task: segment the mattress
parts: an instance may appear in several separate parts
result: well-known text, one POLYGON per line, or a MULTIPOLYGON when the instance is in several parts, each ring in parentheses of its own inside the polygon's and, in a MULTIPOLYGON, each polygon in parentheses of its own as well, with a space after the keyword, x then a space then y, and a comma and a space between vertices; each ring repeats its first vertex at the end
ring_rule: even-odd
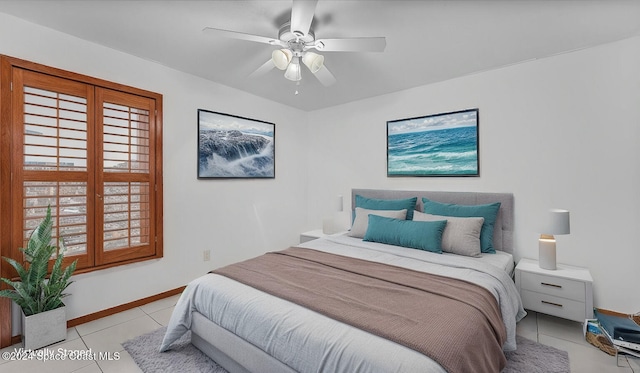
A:
MULTIPOLYGON (((401 372, 412 371, 443 372, 442 367, 428 357, 408 348, 331 319, 302 307, 272 296, 219 275, 207 274, 189 284, 177 304, 168 326, 161 350, 169 349, 171 344, 191 327, 193 312, 203 314, 207 319, 247 341, 299 372, 401 372)), ((467 280, 484 287, 496 297, 507 331, 507 340, 502 349, 515 350, 515 324, 526 314, 509 273, 509 254, 499 254, 490 259, 435 254, 388 245, 366 242, 346 236, 337 236, 307 242, 298 246, 313 249, 467 280)))

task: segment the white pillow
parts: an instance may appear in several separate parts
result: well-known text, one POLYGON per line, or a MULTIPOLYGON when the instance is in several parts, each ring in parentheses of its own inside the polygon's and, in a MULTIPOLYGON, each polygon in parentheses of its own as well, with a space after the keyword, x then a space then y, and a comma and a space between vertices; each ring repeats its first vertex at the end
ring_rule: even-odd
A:
POLYGON ((443 252, 447 252, 466 256, 477 257, 481 255, 480 233, 485 219, 481 217, 454 217, 428 214, 417 211, 414 213, 413 220, 418 221, 429 221, 448 220, 443 234, 441 247, 443 252))
POLYGON ((407 209, 397 210, 372 210, 366 209, 359 207, 355 207, 355 218, 353 224, 349 233, 349 236, 360 238, 363 238, 365 234, 368 227, 368 220, 369 214, 372 214, 384 217, 391 218, 406 220, 407 209))

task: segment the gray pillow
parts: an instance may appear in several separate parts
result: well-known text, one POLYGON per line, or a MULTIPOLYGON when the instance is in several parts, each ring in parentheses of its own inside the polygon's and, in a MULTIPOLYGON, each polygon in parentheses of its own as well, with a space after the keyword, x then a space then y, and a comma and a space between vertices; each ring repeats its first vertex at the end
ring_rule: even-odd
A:
POLYGON ((375 215, 389 218, 402 219, 402 220, 406 219, 407 209, 397 210, 372 210, 366 209, 359 207, 355 207, 355 218, 353 224, 349 233, 349 236, 360 238, 363 238, 367 230, 368 226, 369 214, 373 214, 375 215))
POLYGON ((420 221, 429 221, 448 220, 442 238, 441 249, 445 252, 466 256, 477 257, 481 255, 481 248, 480 235, 484 221, 483 217, 454 217, 428 214, 417 211, 414 214, 413 220, 420 221))

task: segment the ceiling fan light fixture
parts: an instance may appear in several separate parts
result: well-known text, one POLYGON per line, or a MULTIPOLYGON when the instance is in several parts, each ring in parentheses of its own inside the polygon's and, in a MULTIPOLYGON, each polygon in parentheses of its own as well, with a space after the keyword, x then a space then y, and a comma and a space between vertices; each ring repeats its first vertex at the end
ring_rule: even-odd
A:
POLYGON ((386 47, 386 37, 368 37, 317 39, 313 27, 318 0, 288 0, 292 3, 289 21, 280 25, 276 38, 229 30, 207 27, 203 28, 203 32, 216 36, 267 44, 279 48, 272 52, 272 57, 250 75, 250 77, 256 77, 270 71, 275 67, 283 71, 286 78, 300 84, 301 78, 301 63, 307 66, 321 84, 327 87, 336 83, 336 79, 324 64, 324 56, 317 54, 327 52, 383 52, 386 47), (310 53, 313 48, 318 53, 310 53))
POLYGON ((301 79, 301 74, 299 61, 299 57, 295 57, 287 67, 284 75, 286 79, 293 81, 300 81, 301 79))
POLYGON ((324 60, 324 56, 317 54, 313 52, 306 52, 302 58, 303 63, 308 67, 311 72, 315 74, 315 73, 323 67, 324 60))
POLYGON ((280 49, 272 51, 272 60, 274 64, 278 69, 283 70, 287 69, 287 66, 290 65, 293 55, 292 51, 288 49, 280 49))

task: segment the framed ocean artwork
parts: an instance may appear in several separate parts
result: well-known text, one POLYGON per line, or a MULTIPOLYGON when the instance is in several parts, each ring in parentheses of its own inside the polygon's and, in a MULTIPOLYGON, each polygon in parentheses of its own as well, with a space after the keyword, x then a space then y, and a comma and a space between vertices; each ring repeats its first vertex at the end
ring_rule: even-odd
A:
POLYGON ((263 121, 200 109, 198 109, 198 179, 219 178, 275 178, 275 124, 263 121))
POLYGON ((387 121, 387 173, 388 177, 403 176, 479 176, 479 111, 477 108, 459 111, 391 121, 387 121))

